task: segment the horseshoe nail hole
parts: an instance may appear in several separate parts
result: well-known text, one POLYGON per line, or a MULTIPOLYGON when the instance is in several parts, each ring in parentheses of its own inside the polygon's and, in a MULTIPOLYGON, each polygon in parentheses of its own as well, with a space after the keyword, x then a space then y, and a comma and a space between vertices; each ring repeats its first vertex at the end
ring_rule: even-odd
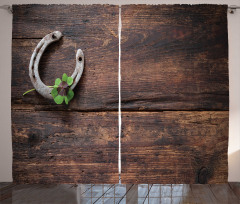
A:
POLYGON ((52 34, 52 39, 55 39, 53 40, 57 39, 57 36, 55 34, 52 34))
POLYGON ((81 62, 82 61, 82 57, 80 57, 77 59, 81 62))

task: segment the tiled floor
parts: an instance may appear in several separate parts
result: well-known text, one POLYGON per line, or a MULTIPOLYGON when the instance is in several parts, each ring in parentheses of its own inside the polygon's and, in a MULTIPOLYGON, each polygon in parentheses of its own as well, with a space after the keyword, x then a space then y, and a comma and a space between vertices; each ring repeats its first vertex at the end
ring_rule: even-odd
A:
POLYGON ((53 203, 62 204, 90 204, 94 203, 99 204, 112 204, 116 203, 125 204, 136 204, 141 203, 158 204, 199 203, 205 203, 209 204, 214 203, 219 204, 223 204, 227 203, 232 204, 240 204, 240 183, 217 184, 211 185, 200 185, 196 184, 192 185, 180 184, 176 185, 148 184, 141 184, 137 185, 127 184, 84 184, 72 185, 68 184, 54 185, 43 185, 39 184, 29 185, 17 185, 9 183, 0 183, 1 192, 0 203, 3 204, 9 203, 20 204, 55 204, 53 203))

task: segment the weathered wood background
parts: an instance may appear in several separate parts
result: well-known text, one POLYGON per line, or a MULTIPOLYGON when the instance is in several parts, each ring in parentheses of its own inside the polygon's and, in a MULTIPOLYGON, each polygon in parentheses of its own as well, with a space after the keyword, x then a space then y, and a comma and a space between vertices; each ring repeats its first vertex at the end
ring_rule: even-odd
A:
MULTIPOLYGON (((123 5, 122 10, 122 52, 121 66, 122 82, 122 171, 121 175, 122 183, 220 183, 227 182, 228 170, 227 154, 228 144, 228 112, 229 108, 228 61, 227 6, 211 5, 123 5)), ((12 80, 12 123, 13 145, 13 178, 16 183, 118 183, 118 63, 118 6, 104 5, 15 5, 13 9, 12 80), (69 106, 57 105, 33 92, 23 97, 21 94, 32 87, 28 74, 28 66, 32 52, 41 38, 55 30, 61 31, 65 37, 58 42, 51 45, 43 55, 40 65, 40 76, 47 85, 52 85, 55 79, 64 73, 71 74, 75 66, 75 53, 78 48, 83 49, 85 56, 85 69, 79 84, 74 90, 75 96, 69 106)))
POLYGON ((13 32, 12 55, 12 123, 13 145, 13 182, 25 183, 118 183, 118 118, 117 114, 118 102, 118 12, 118 6, 100 5, 85 6, 81 5, 15 5, 13 9, 13 32), (23 97, 22 94, 27 90, 33 88, 28 74, 28 67, 31 55, 38 42, 47 34, 56 30, 61 31, 64 36, 60 41, 50 45, 42 57, 39 70, 41 78, 46 85, 53 85, 56 78, 61 77, 63 73, 72 74, 75 67, 75 53, 80 47, 85 55, 85 66, 82 78, 74 90, 75 96, 69 105, 56 105, 53 101, 45 99, 36 92, 32 92, 23 97))
POLYGON ((124 5, 122 9, 122 62, 121 66, 122 74, 122 121, 123 125, 122 136, 122 172, 121 177, 123 183, 216 183, 227 182, 228 172, 227 150, 228 146, 228 120, 229 98, 228 69, 228 44, 227 21, 227 6, 209 5, 124 5))
POLYGON ((73 101, 69 104, 68 109, 72 110, 83 111, 117 110, 118 106, 118 10, 118 6, 109 6, 93 5, 89 6, 77 5, 18 5, 13 7, 13 33, 12 56, 13 71, 12 72, 12 104, 35 109, 36 110, 65 110, 66 106, 55 106, 54 101, 50 102, 36 93, 32 93, 25 97, 21 97, 24 91, 33 88, 28 76, 28 69, 30 58, 34 49, 40 40, 47 34, 56 30, 61 31, 64 36, 61 40, 49 46, 41 60, 39 72, 43 82, 48 85, 52 85, 57 77, 61 77, 62 73, 72 74, 76 65, 75 56, 77 49, 81 48, 86 56, 85 63, 85 68, 80 82, 75 90, 76 94, 73 101))
POLYGON ((197 111, 193 112, 189 111, 165 111, 161 113, 157 112, 123 112, 122 158, 122 179, 123 183, 185 183, 212 183, 227 182, 228 170, 227 160, 228 140, 228 111, 197 111))
POLYGON ((127 5, 122 7, 122 106, 123 110, 224 110, 228 110, 229 106, 228 67, 228 43, 227 20, 227 6, 201 5, 163 5, 159 6, 141 5, 127 5))

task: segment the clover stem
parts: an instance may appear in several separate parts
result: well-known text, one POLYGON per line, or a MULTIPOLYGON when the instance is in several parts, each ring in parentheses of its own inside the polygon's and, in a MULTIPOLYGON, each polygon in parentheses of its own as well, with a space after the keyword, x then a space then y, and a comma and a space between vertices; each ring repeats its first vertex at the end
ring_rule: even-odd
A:
POLYGON ((23 96, 32 91, 33 91, 37 89, 33 89, 29 90, 24 93, 23 92, 23 96))

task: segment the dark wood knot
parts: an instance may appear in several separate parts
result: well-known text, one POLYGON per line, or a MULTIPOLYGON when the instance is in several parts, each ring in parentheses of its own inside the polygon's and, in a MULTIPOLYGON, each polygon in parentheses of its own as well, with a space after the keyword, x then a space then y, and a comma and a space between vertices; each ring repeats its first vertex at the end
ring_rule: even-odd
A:
POLYGON ((207 182, 208 173, 208 169, 205 167, 203 167, 199 170, 198 175, 198 183, 202 184, 206 184, 207 182))
POLYGON ((28 143, 30 147, 32 147, 38 144, 40 140, 40 134, 37 132, 30 132, 28 135, 28 143))

